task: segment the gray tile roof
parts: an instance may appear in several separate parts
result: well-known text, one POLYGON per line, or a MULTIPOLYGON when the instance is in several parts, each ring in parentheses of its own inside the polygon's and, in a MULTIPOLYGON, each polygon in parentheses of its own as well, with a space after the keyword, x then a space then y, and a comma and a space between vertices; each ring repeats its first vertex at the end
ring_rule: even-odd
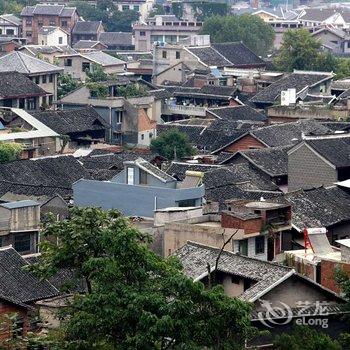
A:
POLYGON ((338 168, 345 167, 350 167, 350 137, 339 138, 338 137, 334 138, 321 138, 317 139, 305 140, 304 142, 315 150, 319 154, 326 159, 331 163, 338 168))
POLYGON ((80 40, 72 46, 74 47, 72 48, 77 49, 90 49, 99 44, 104 45, 106 48, 107 46, 99 41, 89 40, 80 40))
POLYGON ((35 96, 45 96, 47 93, 40 87, 23 74, 16 72, 0 72, 0 98, 16 98, 35 96))
POLYGON ((264 66, 265 62, 257 55, 251 50, 242 43, 240 42, 233 42, 229 43, 216 43, 212 44, 213 48, 217 51, 222 55, 236 67, 244 66, 248 65, 259 65, 264 66))
POLYGON ((323 135, 330 134, 331 130, 319 122, 309 119, 311 120, 301 120, 296 122, 276 124, 267 126, 250 131, 250 133, 263 143, 270 147, 274 147, 292 145, 298 143, 302 138, 302 134, 309 135, 323 135))
POLYGON ((12 14, 4 14, 0 16, 0 17, 13 23, 19 26, 22 24, 20 23, 22 23, 20 18, 12 14))
POLYGON ((198 57, 200 61, 209 66, 225 67, 229 67, 232 66, 232 63, 214 49, 213 47, 208 46, 206 47, 188 47, 187 50, 189 51, 197 57, 198 57))
MULTIPOLYGON (((277 264, 250 258, 230 252, 224 251, 219 259, 218 270, 222 272, 246 278, 253 281, 252 286, 243 292, 239 297, 247 301, 253 302, 268 291, 269 288, 280 283, 295 273, 293 269, 277 264)), ((216 248, 207 246, 192 242, 189 242, 174 254, 180 261, 183 267, 184 273, 188 276, 194 279, 204 276, 207 272, 207 264, 214 268, 216 260, 220 250, 216 248)))
POLYGON ((20 73, 28 74, 43 73, 58 73, 63 71, 63 69, 54 65, 34 57, 25 54, 19 51, 14 51, 4 56, 0 57, 0 72, 5 72, 16 71, 20 73))
POLYGON ((237 152, 241 155, 250 161, 254 165, 266 173, 271 176, 278 176, 287 175, 288 171, 288 151, 293 146, 284 146, 280 147, 276 147, 248 150, 237 152))
POLYGON ((0 192, 3 194, 11 190, 12 185, 17 189, 16 194, 31 194, 60 194, 62 189, 62 196, 72 194, 72 187, 73 183, 82 178, 88 179, 91 178, 89 172, 80 164, 78 160, 71 156, 61 156, 50 158, 44 158, 33 160, 21 160, 0 164, 1 179, 0 192))
POLYGON ((15 201, 1 204, 2 207, 9 209, 15 209, 32 206, 37 206, 41 204, 33 200, 21 200, 19 201, 15 201))
POLYGON ((78 21, 75 25, 72 31, 72 34, 97 34, 100 26, 102 25, 102 22, 100 21, 78 21))
POLYGON ((32 273, 23 269, 23 268, 29 264, 11 247, 4 247, 0 249, 0 295, 7 297, 20 303, 28 303, 56 296, 60 293, 53 285, 46 280, 41 280, 32 273))
POLYGON ((21 12, 21 16, 48 15, 53 15, 63 17, 71 17, 77 9, 74 7, 66 7, 65 5, 61 5, 53 4, 55 5, 45 4, 37 4, 34 6, 27 6, 23 8, 21 12))
POLYGON ((308 8, 304 10, 305 12, 306 13, 300 16, 299 15, 299 19, 303 21, 311 21, 322 22, 326 20, 337 13, 339 13, 346 18, 344 19, 347 20, 347 18, 350 14, 350 9, 349 9, 345 7, 340 7, 342 8, 308 8))
POLYGON ((33 113, 33 116, 47 126, 59 134, 64 135, 72 133, 83 132, 87 132, 97 130, 105 130, 111 127, 110 126, 92 107, 86 107, 86 108, 70 110, 60 110, 54 111, 50 110, 33 113))
POLYGON ((82 56, 103 66, 116 65, 121 65, 125 63, 125 62, 117 58, 105 53, 101 51, 91 51, 93 52, 88 52, 81 54, 82 56))
POLYGON ((268 120, 267 116, 257 111, 249 106, 226 106, 228 107, 210 108, 209 112, 222 119, 233 121, 241 121, 245 120, 254 121, 262 121, 264 122, 268 120))
POLYGON ((129 46, 133 45, 132 40, 132 33, 124 32, 104 32, 100 34, 99 39, 101 42, 108 46, 129 46))
POLYGON ((328 188, 321 187, 309 190, 301 190, 289 193, 285 195, 285 200, 292 205, 292 224, 301 231, 306 227, 328 227, 343 223, 350 220, 350 194, 336 186, 328 188))
POLYGON ((280 96, 282 90, 286 90, 289 88, 295 88, 298 95, 298 93, 305 88, 312 86, 321 82, 328 79, 332 78, 332 74, 295 73, 290 74, 290 75, 280 79, 270 85, 258 93, 250 99, 251 102, 258 103, 264 103, 273 104, 280 96))

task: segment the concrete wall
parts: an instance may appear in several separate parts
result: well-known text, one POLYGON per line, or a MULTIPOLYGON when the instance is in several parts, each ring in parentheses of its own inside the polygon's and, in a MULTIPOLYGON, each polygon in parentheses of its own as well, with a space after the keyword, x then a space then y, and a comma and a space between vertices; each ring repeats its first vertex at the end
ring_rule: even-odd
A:
POLYGON ((99 207, 106 209, 119 209, 124 215, 131 216, 153 217, 155 208, 177 207, 179 201, 191 199, 195 199, 195 206, 201 206, 204 193, 204 186, 186 189, 180 189, 164 188, 145 186, 136 186, 114 183, 116 182, 106 182, 91 180, 79 180, 73 185, 74 201, 77 206, 84 207, 90 206, 99 207))
MULTIPOLYGON (((292 307, 299 307, 298 302, 302 301, 303 302, 307 301, 313 304, 317 302, 327 301, 331 301, 335 300, 335 297, 333 298, 327 293, 320 288, 315 287, 314 285, 306 281, 300 277, 292 276, 273 289, 269 292, 264 295, 261 299, 271 301, 273 305, 281 307, 280 301, 292 307)), ((258 302, 256 302, 256 310, 262 309, 258 302)))
MULTIPOLYGON (((164 229, 164 240, 163 247, 164 256, 166 257, 170 255, 175 251, 179 249, 187 243, 187 241, 192 241, 211 246, 221 248, 223 244, 223 239, 227 240, 233 232, 231 229, 224 229, 219 226, 214 226, 210 225, 210 222, 199 223, 200 220, 210 220, 204 216, 197 218, 192 219, 193 223, 192 224, 190 219, 188 223, 174 222, 166 223, 164 229)), ((230 243, 226 246, 226 250, 233 251, 232 244, 230 243)))
POLYGON ((244 291, 244 279, 237 276, 234 280, 233 280, 231 276, 226 276, 222 279, 222 283, 224 290, 225 294, 231 297, 237 297, 241 295, 244 291), (237 282, 239 283, 234 283, 237 282))
POLYGON ((68 34, 58 28, 58 29, 51 33, 47 35, 38 34, 38 44, 41 45, 48 45, 53 46, 64 45, 68 45, 68 34), (62 41, 60 43, 60 37, 62 41))
POLYGON ((303 144, 288 154, 288 190, 291 191, 299 189, 305 189, 322 186, 322 185, 327 186, 331 185, 337 181, 337 171, 327 162, 320 157, 312 150, 304 144, 303 144))

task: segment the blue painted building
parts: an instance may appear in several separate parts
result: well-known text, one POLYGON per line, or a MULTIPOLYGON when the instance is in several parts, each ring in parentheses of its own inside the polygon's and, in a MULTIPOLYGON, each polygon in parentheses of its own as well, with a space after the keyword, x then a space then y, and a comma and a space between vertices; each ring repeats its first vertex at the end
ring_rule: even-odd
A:
POLYGON ((204 186, 202 183, 202 173, 194 172, 188 173, 181 183, 168 174, 141 158, 136 159, 138 160, 132 161, 124 162, 124 170, 115 176, 111 181, 79 180, 73 185, 74 201, 76 205, 84 207, 89 206, 100 207, 104 209, 110 209, 114 208, 119 210, 125 215, 130 216, 153 217, 154 210, 169 207, 186 207, 201 206, 204 194, 204 186))

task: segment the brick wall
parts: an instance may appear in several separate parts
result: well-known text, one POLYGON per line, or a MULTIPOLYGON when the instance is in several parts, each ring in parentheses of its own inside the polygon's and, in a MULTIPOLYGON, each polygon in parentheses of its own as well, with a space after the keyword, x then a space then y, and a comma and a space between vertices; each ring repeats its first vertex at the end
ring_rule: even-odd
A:
POLYGON ((246 235, 247 234, 259 232, 260 232, 262 224, 262 222, 261 218, 251 219, 247 220, 243 220, 226 213, 222 213, 221 220, 221 225, 224 229, 225 228, 244 229, 246 235))
POLYGON ((252 148, 266 148, 266 146, 256 139, 250 135, 246 135, 225 148, 223 151, 227 152, 234 153, 238 151, 244 150, 252 148))
POLYGON ((334 279, 334 275, 337 268, 339 268, 345 271, 350 275, 350 264, 344 263, 340 263, 333 261, 322 260, 321 263, 321 285, 337 293, 341 292, 339 287, 336 283, 334 279))

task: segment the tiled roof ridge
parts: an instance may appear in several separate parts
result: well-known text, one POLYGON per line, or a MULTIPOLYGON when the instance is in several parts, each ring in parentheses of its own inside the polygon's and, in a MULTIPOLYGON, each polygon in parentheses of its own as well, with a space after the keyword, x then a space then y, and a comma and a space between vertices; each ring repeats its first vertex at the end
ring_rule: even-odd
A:
MULTIPOLYGON (((267 261, 252 257, 250 257, 237 253, 235 253, 231 251, 223 250, 223 253, 232 256, 240 257, 247 260, 252 260, 265 265, 271 265, 276 267, 283 268, 287 271, 294 271, 294 269, 290 267, 280 264, 276 262, 267 261)), ((201 243, 189 240, 187 242, 188 246, 189 245, 210 250, 213 251, 218 251, 218 253, 221 249, 210 245, 206 245, 201 243)))

